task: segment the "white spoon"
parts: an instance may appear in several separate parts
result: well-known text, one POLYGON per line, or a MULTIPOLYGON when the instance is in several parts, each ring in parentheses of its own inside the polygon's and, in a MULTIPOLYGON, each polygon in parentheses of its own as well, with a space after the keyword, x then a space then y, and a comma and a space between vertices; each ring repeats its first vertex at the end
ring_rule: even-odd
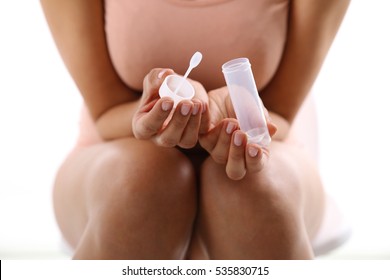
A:
POLYGON ((196 52, 191 58, 189 66, 183 78, 179 84, 176 88, 174 92, 174 95, 176 95, 184 83, 185 81, 192 69, 198 66, 202 59, 202 55, 200 52, 196 52))

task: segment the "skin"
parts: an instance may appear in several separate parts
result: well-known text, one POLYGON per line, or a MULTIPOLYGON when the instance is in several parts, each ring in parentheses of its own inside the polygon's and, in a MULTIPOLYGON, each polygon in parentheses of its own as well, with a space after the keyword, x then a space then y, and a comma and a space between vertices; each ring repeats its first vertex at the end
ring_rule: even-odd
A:
POLYGON ((165 77, 174 72, 169 69, 153 68, 144 80, 142 93, 130 88, 121 81, 111 63, 105 41, 103 1, 95 0, 41 0, 46 17, 61 55, 84 99, 101 141, 75 147, 58 171, 53 194, 56 217, 64 238, 75 248, 74 259, 195 259, 199 258, 224 259, 309 259, 314 257, 310 242, 320 226, 324 205, 322 184, 312 160, 300 147, 288 139, 290 128, 316 77, 349 4, 348 0, 291 0, 287 41, 281 62, 272 80, 262 91, 262 98, 267 110, 268 128, 274 140, 266 150, 255 144, 248 144, 246 135, 240 130, 229 100, 226 86, 206 92, 200 81, 191 81, 196 91, 195 99, 181 102, 174 110, 171 98, 159 98, 158 89, 165 77))

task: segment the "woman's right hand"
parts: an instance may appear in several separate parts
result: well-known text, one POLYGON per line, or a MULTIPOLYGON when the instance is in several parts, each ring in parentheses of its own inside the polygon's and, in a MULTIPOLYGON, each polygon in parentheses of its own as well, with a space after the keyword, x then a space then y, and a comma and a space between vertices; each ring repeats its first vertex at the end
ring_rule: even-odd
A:
POLYGON ((139 106, 134 115, 132 122, 134 136, 138 139, 154 141, 158 146, 171 147, 178 146, 182 148, 191 148, 195 146, 198 140, 198 134, 208 130, 209 122, 208 114, 204 114, 207 110, 208 99, 207 93, 201 84, 193 81, 191 82, 195 89, 195 97, 191 100, 185 100, 180 102, 175 109, 173 107, 174 103, 172 99, 168 97, 159 98, 159 89, 166 76, 173 74, 173 70, 169 69, 152 69, 144 79, 143 88, 143 92, 139 106))

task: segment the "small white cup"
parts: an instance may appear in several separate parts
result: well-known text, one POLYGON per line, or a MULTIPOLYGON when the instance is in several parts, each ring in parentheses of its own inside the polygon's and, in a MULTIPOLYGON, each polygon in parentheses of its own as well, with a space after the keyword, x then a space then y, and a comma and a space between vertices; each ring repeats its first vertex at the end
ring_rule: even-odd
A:
POLYGON ((174 107, 176 107, 179 102, 183 100, 190 100, 194 97, 195 93, 195 91, 193 87, 190 82, 186 79, 181 87, 177 93, 178 94, 174 94, 175 91, 177 87, 181 83, 183 78, 182 76, 174 75, 170 75, 165 78, 159 90, 159 95, 161 98, 167 96, 172 98, 174 102, 174 107))

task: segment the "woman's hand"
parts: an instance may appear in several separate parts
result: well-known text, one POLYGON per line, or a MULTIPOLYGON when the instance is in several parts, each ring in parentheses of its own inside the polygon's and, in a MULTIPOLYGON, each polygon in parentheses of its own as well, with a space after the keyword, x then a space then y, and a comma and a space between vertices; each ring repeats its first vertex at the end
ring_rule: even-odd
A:
MULTIPOLYGON (((232 103, 228 93, 227 86, 219 89, 211 91, 208 95, 209 99, 209 115, 211 124, 210 129, 207 133, 201 135, 199 140, 202 147, 208 151, 210 155, 217 163, 226 165, 226 173, 229 178, 233 180, 240 180, 248 173, 258 172, 262 169, 269 154, 269 150, 262 148, 258 145, 253 143, 249 143, 246 135, 243 131, 239 130, 239 125, 235 115, 232 103)), ((270 122, 267 111, 265 109, 268 128, 271 136, 275 134, 276 130, 276 126, 270 122)))
POLYGON ((184 148, 191 148, 195 146, 198 140, 198 134, 207 131, 209 124, 208 114, 204 114, 207 110, 207 93, 201 84, 193 81, 191 82, 195 89, 195 97, 191 100, 185 100, 180 102, 175 109, 173 107, 174 103, 172 99, 168 97, 160 98, 158 93, 160 87, 166 76, 170 75, 174 73, 171 69, 154 69, 145 77, 143 87, 144 88, 139 107, 134 115, 132 124, 134 136, 138 139, 151 139, 158 145, 166 147, 171 147, 178 146, 184 148))

